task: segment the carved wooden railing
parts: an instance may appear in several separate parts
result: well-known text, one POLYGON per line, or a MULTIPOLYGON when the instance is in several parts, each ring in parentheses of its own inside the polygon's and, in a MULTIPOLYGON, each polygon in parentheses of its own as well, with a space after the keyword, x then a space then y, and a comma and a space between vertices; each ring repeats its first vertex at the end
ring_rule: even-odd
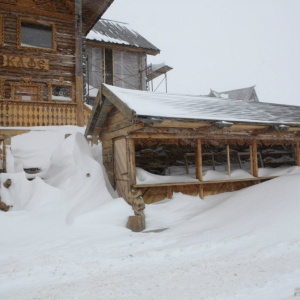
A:
POLYGON ((46 102, 41 102, 5 100, 0 100, 0 126, 7 127, 17 127, 22 126, 26 127, 31 126, 40 126, 63 125, 76 125, 77 123, 76 113, 77 105, 76 103, 68 103, 46 102))

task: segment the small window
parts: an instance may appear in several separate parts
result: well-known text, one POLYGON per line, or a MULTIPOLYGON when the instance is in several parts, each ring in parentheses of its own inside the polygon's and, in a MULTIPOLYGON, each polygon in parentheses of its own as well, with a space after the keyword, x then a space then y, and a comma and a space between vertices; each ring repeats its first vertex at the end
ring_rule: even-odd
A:
POLYGON ((19 47, 23 47, 36 48, 48 50, 55 50, 55 29, 53 24, 46 24, 34 23, 33 21, 23 20, 19 20, 19 32, 18 41, 19 47))
POLYGON ((105 66, 105 71, 104 82, 108 84, 113 85, 113 53, 112 49, 105 49, 105 66))
POLYGON ((49 101, 72 101, 73 99, 73 87, 71 83, 63 82, 59 82, 61 83, 53 84, 48 84, 49 94, 49 101))

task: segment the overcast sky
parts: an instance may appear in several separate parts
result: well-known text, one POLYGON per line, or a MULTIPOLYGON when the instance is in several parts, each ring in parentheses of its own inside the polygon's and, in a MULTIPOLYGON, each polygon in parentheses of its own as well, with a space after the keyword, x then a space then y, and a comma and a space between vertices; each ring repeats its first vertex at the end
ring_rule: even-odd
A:
MULTIPOLYGON (((300 0, 188 0, 184 1, 174 0, 115 0, 103 17, 128 23, 137 31, 162 51, 155 57, 148 56, 148 62, 157 63, 165 62, 174 68, 168 75, 168 93, 197 94, 208 94, 210 90, 223 91, 256 85, 256 90, 260 101, 287 104, 300 105, 300 0)), ((163 83, 157 91, 164 91, 165 87, 163 83)))

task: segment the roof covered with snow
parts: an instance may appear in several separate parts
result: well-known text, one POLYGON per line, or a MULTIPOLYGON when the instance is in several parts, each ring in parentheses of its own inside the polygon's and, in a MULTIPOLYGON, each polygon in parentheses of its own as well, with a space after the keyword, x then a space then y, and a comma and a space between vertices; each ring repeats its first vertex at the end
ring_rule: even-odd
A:
POLYGON ((158 93, 125 89, 107 85, 103 85, 103 93, 105 89, 114 94, 118 100, 124 103, 137 115, 142 116, 168 118, 185 119, 218 121, 219 120, 235 122, 260 123, 265 124, 278 124, 295 125, 300 126, 300 106, 295 106, 258 102, 248 102, 229 99, 213 98, 201 96, 184 95, 172 94, 158 93))
POLYGON ((92 115, 86 130, 86 135, 92 134, 95 128, 101 128, 104 126, 109 108, 114 106, 120 111, 129 119, 134 122, 135 118, 139 118, 143 122, 163 121, 165 119, 185 122, 186 121, 200 122, 204 121, 213 122, 225 122, 244 123, 262 125, 278 126, 282 128, 286 126, 300 127, 300 106, 296 106, 257 102, 250 102, 230 99, 218 98, 213 98, 206 96, 198 96, 160 93, 127 89, 102 84, 101 90, 102 94, 105 98, 104 103, 96 102, 93 108, 92 115))
POLYGON ((142 36, 136 31, 131 28, 128 24, 111 20, 101 19, 95 25, 92 29, 87 36, 88 40, 96 41, 127 46, 145 49, 148 54, 156 55, 161 51, 142 36))

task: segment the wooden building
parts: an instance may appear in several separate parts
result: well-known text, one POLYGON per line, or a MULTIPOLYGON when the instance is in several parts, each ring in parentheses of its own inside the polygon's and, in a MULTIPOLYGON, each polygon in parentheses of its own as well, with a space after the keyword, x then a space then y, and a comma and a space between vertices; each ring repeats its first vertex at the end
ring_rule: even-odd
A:
POLYGON ((0 112, 0 127, 14 126, 80 125, 81 127, 84 123, 84 106, 83 83, 84 79, 83 60, 83 39, 113 1, 114 0, 54 0, 50 1, 38 0, 0 0, 0 112))
POLYGON ((124 89, 103 84, 94 106, 91 119, 86 130, 86 136, 90 136, 95 140, 102 140, 104 166, 111 184, 125 200, 131 201, 130 190, 142 190, 144 202, 149 203, 172 197, 173 193, 179 192, 202 197, 228 191, 234 191, 284 174, 284 169, 289 173, 300 172, 300 107, 259 102, 251 102, 196 96, 162 94, 124 89))
POLYGON ((147 40, 129 25, 125 23, 109 20, 101 19, 94 26, 87 36, 86 43, 86 50, 88 62, 88 85, 89 89, 88 94, 88 103, 93 104, 96 95, 102 83, 106 83, 112 85, 130 89, 143 90, 147 90, 147 55, 156 55, 160 53, 160 50, 147 40))

